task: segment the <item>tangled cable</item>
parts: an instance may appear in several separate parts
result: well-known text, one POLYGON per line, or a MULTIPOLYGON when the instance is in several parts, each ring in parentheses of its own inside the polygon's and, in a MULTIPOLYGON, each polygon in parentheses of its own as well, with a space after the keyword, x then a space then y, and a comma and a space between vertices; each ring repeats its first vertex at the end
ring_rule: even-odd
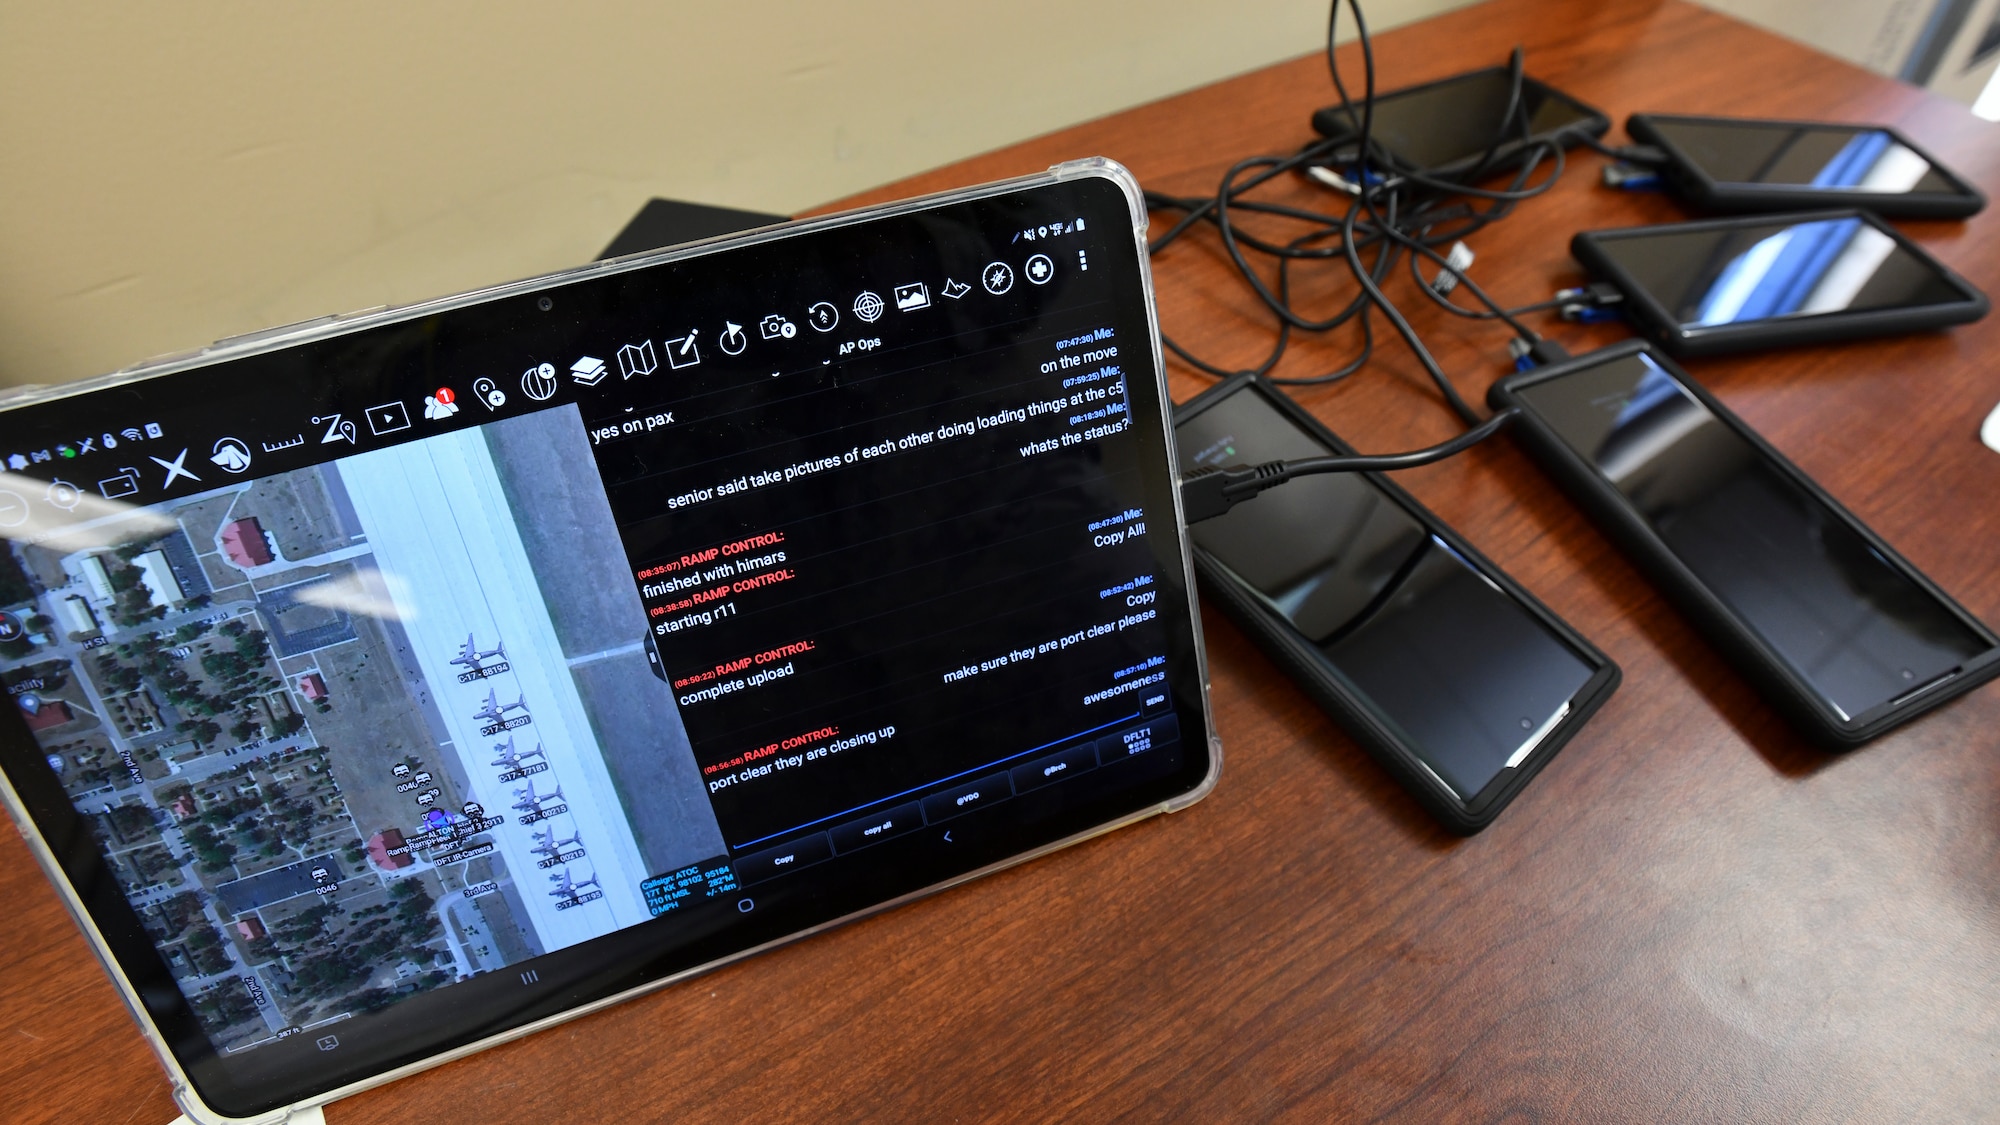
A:
POLYGON ((1341 380, 1361 369, 1373 355, 1376 313, 1386 319, 1429 375, 1447 404, 1469 428, 1483 420, 1461 395, 1397 306, 1383 293, 1382 284, 1403 257, 1423 294, 1460 317, 1502 321, 1523 341, 1536 345, 1542 338, 1518 318, 1524 314, 1558 307, 1557 300, 1505 309, 1439 250, 1506 216, 1517 203, 1548 191, 1564 170, 1563 138, 1533 138, 1523 103, 1522 51, 1510 54, 1508 101, 1490 146, 1470 167, 1448 174, 1409 165, 1374 140, 1376 66, 1369 32, 1358 0, 1344 0, 1356 24, 1365 77, 1359 105, 1350 95, 1334 55, 1341 0, 1333 0, 1328 22, 1325 59, 1352 136, 1320 139, 1287 156, 1253 156, 1230 166, 1213 197, 1180 197, 1148 190, 1148 208, 1181 216, 1148 246, 1156 255, 1202 222, 1215 228, 1228 259, 1278 324, 1271 352, 1251 367, 1233 368, 1205 360, 1163 333, 1163 345, 1196 370, 1217 379, 1248 371, 1288 386, 1324 385, 1341 380), (1308 376, 1271 376, 1296 332, 1325 333, 1357 321, 1360 340, 1355 357, 1330 372, 1308 376), (1359 291, 1332 315, 1316 317, 1292 307, 1293 263, 1344 259, 1359 291), (1245 194, 1288 172, 1307 172, 1350 195, 1345 209, 1337 213, 1247 198, 1245 194), (1281 243, 1257 236, 1236 226, 1238 213, 1269 216, 1306 225, 1306 230, 1281 243), (1463 287, 1483 308, 1466 308, 1421 279, 1425 260, 1463 287), (1504 148, 1517 139, 1520 147, 1504 156, 1519 163, 1506 187, 1497 189, 1472 186, 1501 165, 1504 148), (1251 253, 1277 261, 1275 288, 1252 266, 1251 253), (1550 171, 1537 182, 1530 182, 1545 163, 1550 171))

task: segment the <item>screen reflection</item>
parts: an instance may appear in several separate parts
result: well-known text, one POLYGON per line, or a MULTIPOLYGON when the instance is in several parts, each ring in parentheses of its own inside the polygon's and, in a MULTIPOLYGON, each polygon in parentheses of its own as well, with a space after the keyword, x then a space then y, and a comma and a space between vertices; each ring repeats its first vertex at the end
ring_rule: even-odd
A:
POLYGON ((1685 328, 1695 329, 1860 310, 1920 307, 1962 301, 1965 297, 1934 268, 1861 217, 1843 217, 1729 227, 1669 226, 1600 238, 1598 245, 1685 328))
POLYGON ((1876 194, 1951 193, 1957 190, 1928 160, 1884 130, 1827 125, 1797 125, 1781 123, 1655 118, 1650 123, 1659 135, 1678 148, 1720 184, 1730 186, 1756 185, 1876 194))
POLYGON ((1639 353, 1522 388, 1521 397, 1573 451, 1592 463, 1636 508, 1675 556, 1842 716, 1848 719, 1937 681, 1988 648, 1983 640, 1929 593, 1883 557, 1840 515, 1784 473, 1649 357, 1639 353))
MULTIPOLYGON (((1300 478, 1191 529, 1195 543, 1264 597, 1418 752, 1427 768, 1463 799, 1471 800, 1505 769, 1520 764, 1569 711, 1570 701, 1590 680, 1594 669, 1553 632, 1381 489, 1362 476, 1336 474, 1300 478)), ((1198 465, 1240 465, 1333 452, 1277 411, 1256 389, 1245 388, 1176 426, 1183 457, 1198 465)))

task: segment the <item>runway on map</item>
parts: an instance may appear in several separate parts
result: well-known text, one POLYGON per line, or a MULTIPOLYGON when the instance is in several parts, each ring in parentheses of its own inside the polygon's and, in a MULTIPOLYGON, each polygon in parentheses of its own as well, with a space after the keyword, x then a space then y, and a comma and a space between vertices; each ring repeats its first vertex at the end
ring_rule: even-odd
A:
POLYGON ((398 611, 471 783, 475 799, 506 822, 491 834, 519 886, 532 923, 546 950, 561 948, 649 918, 639 887, 646 870, 506 502, 487 446, 478 430, 466 430, 342 459, 337 470, 382 571, 403 581, 390 584, 398 611), (561 839, 579 833, 587 855, 566 865, 577 881, 595 874, 605 897, 559 911, 549 876, 563 868, 539 869, 531 832, 553 826, 561 839), (470 632, 482 650, 504 641, 510 670, 488 679, 458 684, 461 667, 451 664, 470 632), (540 743, 550 769, 522 781, 499 783, 494 748, 511 734, 523 752, 540 743), (480 733, 491 721, 473 718, 492 690, 501 704, 525 699, 532 723, 496 736, 480 733), (537 794, 561 789, 568 811, 532 827, 521 825, 516 793, 531 781, 537 794))

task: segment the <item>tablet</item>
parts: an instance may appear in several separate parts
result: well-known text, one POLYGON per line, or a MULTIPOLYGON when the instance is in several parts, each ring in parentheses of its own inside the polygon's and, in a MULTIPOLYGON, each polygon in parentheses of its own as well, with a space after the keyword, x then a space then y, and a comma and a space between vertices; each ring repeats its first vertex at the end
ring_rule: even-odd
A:
POLYGON ((1699 357, 1767 347, 1817 343, 1939 328, 1978 320, 1989 310, 1985 294, 1870 212, 1849 210, 1720 219, 1581 232, 1572 237, 1571 254, 1593 274, 1621 291, 1628 317, 1642 333, 1675 356, 1699 357))
POLYGON ((1218 773, 1136 181, 1110 161, 1087 161, 1016 181, 629 258, 404 309, 330 318, 16 400, 0 412, 0 676, 14 705, 0 722, 0 765, 8 806, 159 1052, 191 1118, 270 1120, 1203 796, 1218 773))

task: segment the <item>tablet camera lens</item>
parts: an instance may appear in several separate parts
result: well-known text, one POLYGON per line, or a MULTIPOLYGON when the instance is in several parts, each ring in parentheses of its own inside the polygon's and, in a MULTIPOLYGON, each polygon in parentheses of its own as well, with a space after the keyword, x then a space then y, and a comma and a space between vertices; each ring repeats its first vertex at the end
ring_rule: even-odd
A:
POLYGON ((539 309, 545 313, 553 309, 553 301, 550 297, 544 296, 539 298, 537 304, 539 309))

